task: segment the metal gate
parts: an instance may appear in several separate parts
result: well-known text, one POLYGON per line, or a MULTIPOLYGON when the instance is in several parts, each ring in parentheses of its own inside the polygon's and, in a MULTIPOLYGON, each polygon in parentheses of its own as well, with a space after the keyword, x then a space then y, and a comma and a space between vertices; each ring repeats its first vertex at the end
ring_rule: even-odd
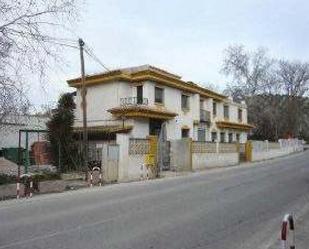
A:
POLYGON ((160 171, 165 170, 170 170, 170 141, 167 141, 166 134, 166 125, 164 122, 161 127, 161 130, 159 135, 158 144, 158 166, 160 170, 160 171))
POLYGON ((88 148, 88 161, 91 168, 98 165, 101 165, 102 155, 102 144, 93 142, 94 143, 89 143, 88 148))
POLYGON ((239 154, 239 158, 240 162, 245 162, 246 160, 245 145, 245 143, 239 143, 238 145, 237 143, 239 154))
POLYGON ((159 165, 161 170, 170 170, 170 141, 161 141, 159 145, 159 165))

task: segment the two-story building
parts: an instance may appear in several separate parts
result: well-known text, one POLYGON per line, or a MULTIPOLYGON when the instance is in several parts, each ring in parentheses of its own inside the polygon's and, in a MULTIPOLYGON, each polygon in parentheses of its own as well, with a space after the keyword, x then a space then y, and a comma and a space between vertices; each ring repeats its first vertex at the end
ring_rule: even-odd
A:
MULTIPOLYGON (((162 124, 166 123, 166 138, 170 140, 188 137, 200 141, 243 142, 247 141, 247 133, 253 127, 247 123, 247 109, 245 103, 235 103, 228 97, 200 86, 192 82, 182 80, 180 76, 149 65, 135 67, 125 68, 104 73, 86 76, 85 81, 87 89, 87 113, 89 136, 102 139, 106 137, 111 138, 117 133, 128 133, 135 138, 144 138, 150 135, 159 135, 162 124)), ((68 80, 69 86, 76 88, 76 120, 75 125, 76 129, 82 128, 81 86, 81 78, 68 80)))

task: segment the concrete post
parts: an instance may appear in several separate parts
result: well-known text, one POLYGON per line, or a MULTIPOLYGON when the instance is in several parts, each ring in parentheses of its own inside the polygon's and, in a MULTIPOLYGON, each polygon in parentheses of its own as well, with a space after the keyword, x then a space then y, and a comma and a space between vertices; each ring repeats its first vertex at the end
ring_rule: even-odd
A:
POLYGON ((265 140, 266 151, 268 152, 269 150, 269 141, 267 140, 265 140))
POLYGON ((117 134, 116 137, 116 141, 119 146, 119 154, 118 171, 118 175, 119 181, 124 181, 128 180, 128 171, 129 151, 129 135, 125 134, 117 134))
POLYGON ((278 142, 280 146, 281 151, 283 148, 283 142, 280 138, 278 141, 278 142))
POLYGON ((25 146, 25 171, 26 175, 28 173, 28 169, 30 165, 29 152, 29 135, 28 131, 26 131, 25 146))
POLYGON ((102 149, 102 162, 101 166, 103 173, 104 171, 103 175, 103 179, 105 182, 109 182, 110 181, 109 177, 108 166, 108 159, 107 161, 108 153, 108 144, 103 144, 102 149))
POLYGON ((220 141, 216 140, 216 153, 219 153, 219 142, 220 141))

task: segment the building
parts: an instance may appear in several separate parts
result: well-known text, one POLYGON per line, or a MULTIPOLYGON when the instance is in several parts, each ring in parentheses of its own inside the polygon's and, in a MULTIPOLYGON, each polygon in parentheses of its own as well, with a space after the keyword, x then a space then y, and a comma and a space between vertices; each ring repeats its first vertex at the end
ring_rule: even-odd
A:
MULTIPOLYGON (((245 103, 235 103, 228 97, 200 86, 192 82, 182 80, 180 76, 149 65, 140 66, 116 70, 104 73, 86 76, 85 82, 87 87, 87 112, 89 136, 96 139, 114 138, 116 133, 129 133, 132 138, 145 138, 149 135, 159 135, 161 126, 165 122, 167 140, 171 140, 189 137, 196 141, 246 142, 248 131, 253 127, 247 123, 247 108, 245 103)), ((75 126, 78 131, 82 126, 81 91, 81 78, 67 80, 70 87, 76 88, 76 119, 75 126)))
MULTIPOLYGON (((19 130, 46 130, 46 122, 48 121, 48 117, 40 115, 18 115, 20 116, 12 115, 7 115, 0 123, 0 148, 18 148, 19 144, 19 130)), ((33 132, 28 134, 28 138, 29 150, 34 142, 41 141, 46 141, 46 133, 41 133, 33 132)), ((22 132, 21 137, 21 147, 25 148, 26 138, 26 134, 22 132)))

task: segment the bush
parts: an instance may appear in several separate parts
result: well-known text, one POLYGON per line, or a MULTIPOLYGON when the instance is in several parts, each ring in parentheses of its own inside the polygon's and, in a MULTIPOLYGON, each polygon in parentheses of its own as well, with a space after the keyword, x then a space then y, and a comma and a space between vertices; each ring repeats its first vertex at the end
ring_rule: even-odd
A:
POLYGON ((15 183, 16 183, 16 176, 12 176, 3 174, 0 174, 0 185, 15 183))
POLYGON ((43 181, 54 180, 60 180, 61 178, 60 174, 51 172, 38 174, 33 175, 33 181, 39 182, 43 181))

